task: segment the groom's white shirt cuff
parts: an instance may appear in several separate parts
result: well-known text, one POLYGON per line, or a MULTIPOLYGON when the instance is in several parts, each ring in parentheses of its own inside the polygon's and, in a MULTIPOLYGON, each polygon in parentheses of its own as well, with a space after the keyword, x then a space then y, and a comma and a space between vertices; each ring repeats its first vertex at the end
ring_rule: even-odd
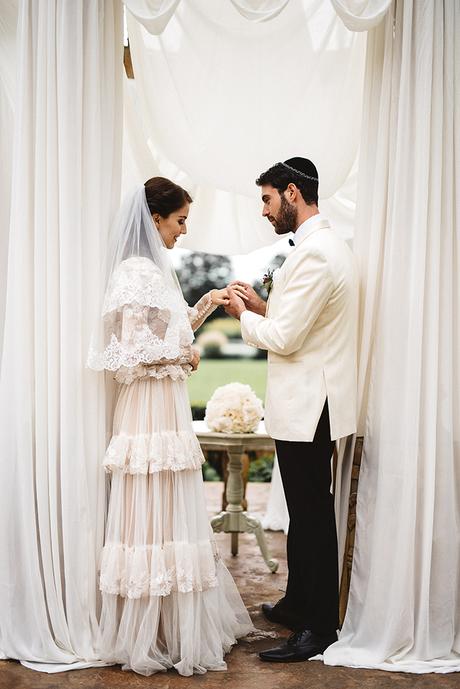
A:
POLYGON ((241 331, 243 339, 247 344, 254 347, 267 349, 265 347, 261 347, 261 343, 258 343, 255 334, 258 323, 264 319, 264 317, 251 311, 246 310, 241 314, 240 319, 241 331))

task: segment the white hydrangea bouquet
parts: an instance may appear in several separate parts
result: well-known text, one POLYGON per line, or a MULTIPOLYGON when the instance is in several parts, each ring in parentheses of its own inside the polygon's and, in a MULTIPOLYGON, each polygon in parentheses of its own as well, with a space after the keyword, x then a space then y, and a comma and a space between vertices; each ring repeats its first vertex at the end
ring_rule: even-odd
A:
POLYGON ((205 422, 210 430, 225 433, 248 433, 255 432, 264 413, 262 402, 255 394, 249 385, 238 383, 230 383, 216 389, 206 406, 205 422))

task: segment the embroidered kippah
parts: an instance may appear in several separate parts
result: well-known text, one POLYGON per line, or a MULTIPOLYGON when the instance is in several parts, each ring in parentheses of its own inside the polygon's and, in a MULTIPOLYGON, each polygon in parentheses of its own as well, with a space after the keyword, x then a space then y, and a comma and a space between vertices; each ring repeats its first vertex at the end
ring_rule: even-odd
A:
POLYGON ((290 170, 291 171, 299 175, 304 178, 308 179, 312 181, 319 182, 318 178, 310 176, 303 172, 299 170, 284 162, 277 163, 283 166, 290 170))

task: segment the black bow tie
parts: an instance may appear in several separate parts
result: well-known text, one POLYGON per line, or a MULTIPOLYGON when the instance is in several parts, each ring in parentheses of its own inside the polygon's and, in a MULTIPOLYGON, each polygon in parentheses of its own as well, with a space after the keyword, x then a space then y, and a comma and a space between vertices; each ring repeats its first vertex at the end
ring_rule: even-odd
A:
POLYGON ((295 243, 293 239, 291 237, 288 241, 289 245, 291 246, 295 246, 295 243))

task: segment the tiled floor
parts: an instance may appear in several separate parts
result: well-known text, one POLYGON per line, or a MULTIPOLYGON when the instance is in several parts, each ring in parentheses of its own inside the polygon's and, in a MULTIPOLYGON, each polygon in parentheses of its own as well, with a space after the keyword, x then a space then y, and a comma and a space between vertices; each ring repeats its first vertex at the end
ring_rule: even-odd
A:
MULTIPOLYGON (((260 634, 249 641, 240 642, 227 658, 229 670, 225 673, 214 673, 188 678, 180 677, 174 672, 154 675, 149 678, 121 671, 119 667, 82 670, 53 674, 38 673, 24 668, 15 661, 0 662, 0 689, 134 689, 150 687, 161 689, 457 689, 460 685, 459 674, 437 675, 415 675, 343 668, 327 667, 317 661, 287 665, 274 665, 261 663, 257 656, 258 651, 276 644, 276 640, 289 633, 282 628, 264 621, 259 611, 261 602, 274 601, 281 597, 286 575, 285 550, 285 536, 279 532, 266 534, 273 554, 281 561, 279 572, 274 575, 269 573, 260 556, 253 535, 240 536, 240 555, 233 559, 229 554, 230 544, 228 535, 223 534, 217 535, 221 551, 236 581, 260 634)), ((268 484, 249 484, 248 498, 251 510, 262 512, 267 496, 268 484)), ((221 484, 206 484, 210 513, 218 512, 221 496, 221 484)))

